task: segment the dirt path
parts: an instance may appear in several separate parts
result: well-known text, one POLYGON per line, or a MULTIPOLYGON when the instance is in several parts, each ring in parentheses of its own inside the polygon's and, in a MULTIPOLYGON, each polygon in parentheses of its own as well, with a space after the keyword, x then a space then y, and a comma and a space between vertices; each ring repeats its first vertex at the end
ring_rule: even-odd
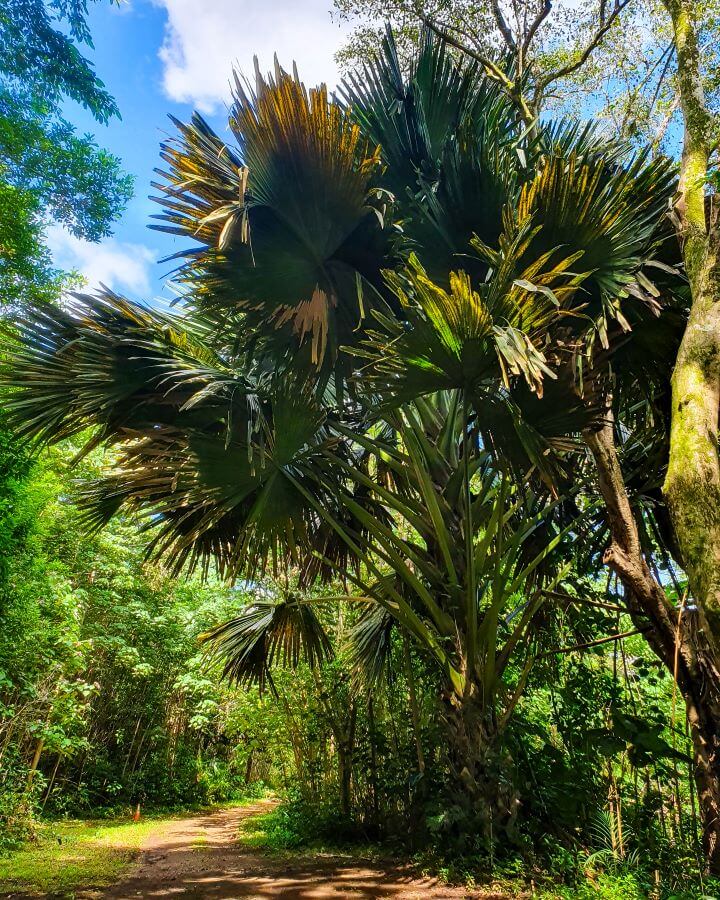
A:
POLYGON ((271 804, 262 802, 252 806, 218 811, 194 818, 178 820, 148 841, 134 870, 121 883, 101 895, 108 900, 169 897, 192 898, 255 898, 280 897, 295 900, 321 900, 325 898, 388 898, 450 900, 481 896, 488 900, 499 895, 469 893, 464 889, 442 887, 434 879, 414 877, 407 869, 381 866, 342 856, 313 856, 285 859, 248 850, 237 842, 237 832, 243 819, 266 811, 271 804))

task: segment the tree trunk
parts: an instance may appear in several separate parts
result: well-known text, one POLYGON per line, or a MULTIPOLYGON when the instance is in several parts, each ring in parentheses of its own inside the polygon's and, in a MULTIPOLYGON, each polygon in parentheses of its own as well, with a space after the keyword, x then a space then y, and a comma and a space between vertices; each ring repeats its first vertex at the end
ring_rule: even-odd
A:
POLYGON ((636 523, 627 494, 615 446, 612 417, 609 411, 599 428, 586 432, 585 439, 596 463, 600 489, 605 501, 612 539, 603 559, 616 573, 625 587, 629 611, 636 626, 643 631, 650 646, 675 678, 685 701, 694 751, 694 772, 700 804, 704 848, 709 872, 720 875, 720 654, 702 606, 691 602, 681 614, 669 601, 662 587, 654 578, 643 555, 636 523))
POLYGON ((454 802, 463 809, 467 818, 460 827, 471 836, 473 832, 482 834, 489 848, 500 835, 512 833, 516 822, 519 802, 511 777, 512 764, 508 755, 499 749, 499 731, 496 717, 485 715, 478 700, 479 692, 469 688, 463 698, 448 694, 443 698, 444 720, 448 735, 448 754, 452 783, 449 788, 454 802))
POLYGON ((693 300, 688 323, 679 350, 672 378, 672 412, 669 461, 664 490, 681 554, 681 563, 688 577, 693 596, 703 608, 716 636, 720 635, 720 461, 718 457, 718 411, 720 407, 720 271, 718 255, 718 240, 715 236, 696 276, 691 281, 693 300))
POLYGON ((408 684, 409 701, 414 740, 418 764, 418 769, 420 773, 424 773, 425 769, 425 763, 421 739, 420 717, 415 684, 409 640, 406 633, 402 631, 403 657, 406 677, 408 684))
POLYGON ((337 715, 331 703, 328 699, 319 674, 317 670, 313 668, 313 675, 319 700, 325 712, 336 746, 338 769, 338 777, 340 792, 340 806, 343 816, 349 819, 352 811, 351 793, 356 724, 357 718, 357 705, 355 700, 351 701, 347 719, 344 715, 337 715))
POLYGON ((345 746, 340 745, 337 749, 338 757, 338 771, 340 795, 340 810, 344 819, 348 820, 351 815, 351 788, 352 762, 350 754, 345 746))
POLYGON ((376 728, 374 709, 374 703, 372 693, 368 695, 368 735, 370 747, 370 778, 372 797, 372 825, 376 830, 379 826, 379 801, 377 767, 376 728))
POLYGON ((687 574, 694 599, 703 609, 717 640, 720 636, 720 458, 718 454, 718 420, 720 404, 720 235, 715 198, 706 198, 706 184, 713 137, 713 119, 705 101, 696 23, 701 13, 697 0, 663 0, 672 22, 677 61, 677 80, 684 123, 684 137, 679 187, 675 213, 692 300, 688 323, 678 353, 672 379, 672 411, 669 462, 664 489, 682 557, 681 563, 687 574))
POLYGON ((26 785, 28 792, 32 787, 35 774, 37 770, 44 746, 45 741, 44 737, 39 737, 36 743, 34 752, 28 772, 26 785))
POLYGON ((341 812, 346 819, 351 818, 352 808, 352 797, 351 793, 352 783, 352 771, 354 756, 355 734, 357 714, 356 702, 352 701, 350 710, 349 719, 342 734, 338 735, 338 771, 340 783, 340 800, 341 812))

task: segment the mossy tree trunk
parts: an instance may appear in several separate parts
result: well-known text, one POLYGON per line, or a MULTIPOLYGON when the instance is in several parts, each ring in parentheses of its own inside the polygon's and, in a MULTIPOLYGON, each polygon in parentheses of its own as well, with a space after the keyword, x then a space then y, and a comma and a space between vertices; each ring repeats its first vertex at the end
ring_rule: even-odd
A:
POLYGON ((684 124, 684 138, 678 199, 674 209, 691 295, 691 308, 672 378, 672 406, 669 461, 664 489, 681 557, 693 598, 690 615, 679 630, 680 669, 677 680, 686 697, 695 753, 696 778, 703 821, 705 850, 710 871, 720 874, 720 660, 717 649, 720 638, 720 458, 718 454, 718 420, 720 404, 720 238, 717 201, 707 195, 708 168, 713 146, 713 119, 704 98, 697 25, 700 10, 697 0, 663 0, 672 22, 677 62, 677 81, 684 124))
POLYGON ((718 415, 720 404, 720 238, 717 203, 706 196, 709 161, 713 147, 713 119, 704 98, 696 19, 699 10, 697 0, 663 0, 672 21, 677 59, 677 80, 684 123, 684 140, 676 218, 692 300, 689 320, 679 350, 672 380, 672 407, 670 453, 664 489, 693 598, 703 609, 717 639, 720 635, 720 458, 718 454, 718 415))

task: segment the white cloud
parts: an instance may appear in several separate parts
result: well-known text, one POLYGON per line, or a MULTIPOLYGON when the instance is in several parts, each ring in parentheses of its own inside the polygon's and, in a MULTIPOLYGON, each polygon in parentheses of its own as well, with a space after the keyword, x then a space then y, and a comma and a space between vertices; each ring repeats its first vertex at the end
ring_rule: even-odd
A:
POLYGON ((112 4, 109 8, 112 14, 125 15, 132 13, 134 11, 133 0, 117 0, 117 2, 112 4))
POLYGON ((164 90, 171 99, 192 104, 204 112, 212 112, 230 97, 229 83, 233 66, 245 75, 253 75, 253 56, 257 54, 262 72, 272 69, 274 52, 285 69, 290 70, 293 60, 297 63, 301 79, 310 86, 325 81, 332 88, 338 81, 338 69, 333 57, 343 39, 344 31, 329 15, 333 0, 202 0, 152 0, 167 11, 165 38, 159 54, 164 66, 164 90))
POLYGON ((89 288, 95 289, 101 283, 112 289, 129 292, 140 296, 149 294, 151 288, 150 267, 156 260, 155 254, 147 247, 141 244, 125 243, 111 237, 97 244, 78 239, 60 225, 52 225, 46 231, 46 241, 57 267, 66 271, 78 271, 86 280, 89 288))

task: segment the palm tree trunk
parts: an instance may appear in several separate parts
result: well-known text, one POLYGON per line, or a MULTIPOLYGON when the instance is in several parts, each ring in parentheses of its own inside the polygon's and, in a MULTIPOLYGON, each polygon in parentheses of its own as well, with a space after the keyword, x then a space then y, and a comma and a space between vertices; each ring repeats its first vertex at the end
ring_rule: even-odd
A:
POLYGON ((490 847, 498 836, 512 831, 517 817, 519 802, 510 775, 512 763, 508 755, 499 748, 500 729, 495 715, 487 715, 478 699, 478 689, 469 689, 465 696, 447 695, 443 698, 444 720, 448 736, 448 755, 453 784, 450 788, 455 803, 463 809, 468 819, 465 828, 472 822, 473 830, 482 834, 490 847))

